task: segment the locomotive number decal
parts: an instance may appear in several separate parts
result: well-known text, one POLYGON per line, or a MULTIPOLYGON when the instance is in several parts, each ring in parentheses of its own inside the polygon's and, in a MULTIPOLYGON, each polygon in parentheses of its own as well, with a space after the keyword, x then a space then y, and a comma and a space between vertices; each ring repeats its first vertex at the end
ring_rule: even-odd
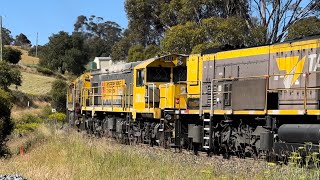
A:
POLYGON ((121 99, 124 94, 123 94, 125 86, 125 81, 123 80, 115 80, 111 81, 106 81, 102 82, 102 100, 106 100, 109 101, 113 100, 115 104, 116 103, 120 103, 117 101, 121 101, 121 99))

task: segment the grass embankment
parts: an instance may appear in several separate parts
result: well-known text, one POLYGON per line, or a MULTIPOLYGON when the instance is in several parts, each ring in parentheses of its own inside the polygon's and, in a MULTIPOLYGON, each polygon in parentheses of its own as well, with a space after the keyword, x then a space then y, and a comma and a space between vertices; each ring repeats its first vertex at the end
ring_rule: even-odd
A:
MULTIPOLYGON (((14 156, 13 158, 5 160, 0 160, 0 174, 13 174, 18 173, 30 179, 318 179, 319 175, 319 171, 289 166, 280 166, 268 165, 268 163, 250 160, 241 160, 237 159, 225 160, 215 157, 211 158, 201 157, 180 153, 175 153, 169 150, 165 150, 152 148, 145 148, 137 146, 129 146, 121 145, 107 139, 101 139, 91 138, 83 134, 72 131, 58 130, 42 126, 29 139, 25 141, 34 143, 29 150, 24 156, 14 156)), ((13 140, 8 144, 20 144, 13 140)), ((9 147, 14 149, 14 145, 9 147)))
POLYGON ((44 95, 50 92, 52 83, 55 79, 56 78, 41 75, 37 74, 30 73, 26 72, 21 72, 22 76, 22 83, 20 87, 18 87, 18 90, 23 92, 26 93, 36 95, 44 95))
POLYGON ((22 54, 21 57, 21 62, 20 60, 19 64, 26 65, 35 65, 39 63, 39 58, 30 56, 28 55, 28 51, 25 49, 24 49, 19 46, 9 46, 11 47, 15 49, 16 49, 20 50, 22 54))

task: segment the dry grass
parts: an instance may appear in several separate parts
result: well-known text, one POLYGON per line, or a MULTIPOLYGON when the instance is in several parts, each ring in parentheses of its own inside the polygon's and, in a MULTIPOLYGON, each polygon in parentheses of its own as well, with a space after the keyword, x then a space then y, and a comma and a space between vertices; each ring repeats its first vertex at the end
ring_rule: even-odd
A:
MULTIPOLYGON (((16 156, 11 159, 4 160, 0 160, 0 174, 13 174, 18 173, 30 179, 319 179, 319 170, 311 170, 289 166, 277 166, 259 161, 235 159, 227 160, 215 157, 211 158, 194 156, 184 153, 175 153, 170 150, 164 150, 156 148, 144 148, 137 146, 127 146, 121 145, 107 139, 102 139, 90 138, 83 134, 78 133, 51 129, 42 127, 40 134, 44 137, 40 142, 36 140, 30 152, 23 156, 16 156)), ((8 144, 16 144, 22 143, 13 141, 8 144)), ((29 137, 32 138, 39 137, 39 135, 29 137)))
MULTIPOLYGON (((167 179, 205 179, 210 178, 210 174, 201 172, 206 165, 192 164, 184 162, 176 162, 171 155, 167 156, 163 153, 144 151, 134 148, 130 148, 126 146, 119 145, 105 139, 95 139, 89 138, 81 134, 72 132, 68 133, 61 131, 57 131, 46 136, 46 142, 39 144, 32 150, 24 156, 16 156, 11 159, 0 161, 0 174, 13 174, 17 173, 22 175, 31 179, 150 179, 154 178, 167 179)), ((8 144, 19 144, 19 142, 11 142, 8 144)), ((47 133, 48 128, 44 128, 47 133)))
POLYGON ((23 49, 18 46, 9 46, 15 49, 17 49, 21 51, 22 52, 21 59, 19 63, 19 64, 26 65, 37 65, 39 62, 39 58, 30 56, 28 56, 28 51, 23 49))
MULTIPOLYGON (((21 72, 22 76, 22 84, 19 88, 18 86, 18 90, 28 94, 39 95, 43 95, 48 93, 51 89, 51 85, 55 78, 27 72, 21 72)), ((12 87, 10 88, 15 89, 15 87, 12 87)))
POLYGON ((13 107, 11 111, 11 118, 16 119, 18 119, 27 114, 32 114, 38 116, 42 115, 43 111, 43 108, 47 106, 50 106, 50 103, 43 101, 33 101, 33 103, 34 107, 28 108, 23 107, 19 107, 15 105, 13 107))

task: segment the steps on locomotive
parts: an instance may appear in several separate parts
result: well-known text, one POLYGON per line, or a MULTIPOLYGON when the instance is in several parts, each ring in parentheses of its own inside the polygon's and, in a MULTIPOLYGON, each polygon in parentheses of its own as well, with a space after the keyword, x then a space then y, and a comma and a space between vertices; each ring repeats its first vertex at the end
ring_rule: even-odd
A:
POLYGON ((211 120, 210 118, 207 118, 203 119, 203 148, 206 149, 211 149, 212 145, 211 146, 212 141, 211 126, 212 128, 211 120))

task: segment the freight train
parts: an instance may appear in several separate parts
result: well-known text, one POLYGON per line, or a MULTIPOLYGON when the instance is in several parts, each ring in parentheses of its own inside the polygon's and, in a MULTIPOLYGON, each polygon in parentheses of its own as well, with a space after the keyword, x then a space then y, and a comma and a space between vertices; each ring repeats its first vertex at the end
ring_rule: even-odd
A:
POLYGON ((277 158, 286 156, 293 151, 297 151, 303 147, 309 151, 319 151, 320 129, 320 93, 320 76, 319 72, 320 62, 320 37, 315 36, 306 38, 269 45, 231 50, 220 48, 209 49, 200 54, 185 55, 179 54, 173 54, 135 62, 116 64, 104 69, 90 71, 83 74, 69 85, 67 97, 67 110, 69 122, 81 129, 100 136, 110 136, 127 143, 146 143, 166 147, 184 148, 196 151, 206 151, 209 155, 216 154, 221 154, 227 157, 234 155, 241 157, 251 157, 276 155, 277 158))

